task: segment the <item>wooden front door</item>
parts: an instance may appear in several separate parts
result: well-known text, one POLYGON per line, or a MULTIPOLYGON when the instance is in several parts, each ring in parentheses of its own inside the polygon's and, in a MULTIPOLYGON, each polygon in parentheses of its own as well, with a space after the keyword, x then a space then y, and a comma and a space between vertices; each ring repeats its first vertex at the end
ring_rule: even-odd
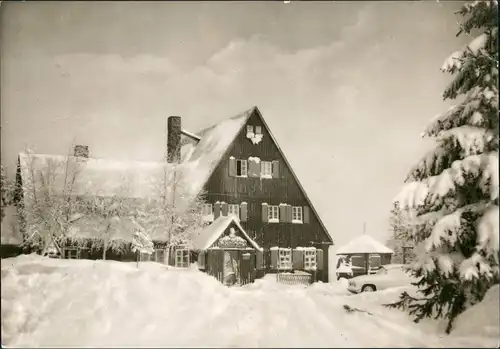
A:
POLYGON ((241 285, 244 285, 253 282, 255 278, 255 272, 256 274, 255 265, 255 260, 254 255, 250 254, 252 253, 242 251, 240 254, 241 261, 240 264, 240 275, 241 285))
POLYGON ((224 251, 223 269, 224 281, 223 281, 225 285, 230 286, 240 284, 241 279, 240 274, 240 263, 238 251, 234 250, 235 251, 224 251))

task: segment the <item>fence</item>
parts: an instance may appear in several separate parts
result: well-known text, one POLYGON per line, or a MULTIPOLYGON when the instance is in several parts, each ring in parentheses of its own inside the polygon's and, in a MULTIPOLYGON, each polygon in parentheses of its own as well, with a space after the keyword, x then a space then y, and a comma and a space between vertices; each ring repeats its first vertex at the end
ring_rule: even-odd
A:
POLYGON ((290 285, 297 285, 301 284, 306 285, 310 285, 312 282, 312 276, 313 275, 304 273, 298 274, 283 274, 277 273, 277 282, 280 283, 290 285))

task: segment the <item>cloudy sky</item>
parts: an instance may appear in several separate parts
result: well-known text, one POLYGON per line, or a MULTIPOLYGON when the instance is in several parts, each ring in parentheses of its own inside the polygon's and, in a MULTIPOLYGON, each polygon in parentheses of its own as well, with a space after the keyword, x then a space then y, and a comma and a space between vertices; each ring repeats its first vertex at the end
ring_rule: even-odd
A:
POLYGON ((42 153, 66 154, 73 143, 89 145, 93 157, 144 160, 159 160, 163 153, 165 117, 180 114, 185 128, 195 131, 254 106, 258 106, 337 244, 341 244, 362 233, 364 221, 367 225, 367 233, 382 240, 387 233, 390 205, 409 168, 430 144, 420 138, 420 133, 430 118, 448 108, 449 102, 442 101, 441 94, 450 77, 440 72, 439 68, 446 57, 465 43, 462 38, 456 38, 457 26, 454 12, 464 2, 309 2, 305 3, 261 2, 15 2, 3 3, 1 11, 1 128, 2 161, 13 174, 17 153, 29 146, 42 153))

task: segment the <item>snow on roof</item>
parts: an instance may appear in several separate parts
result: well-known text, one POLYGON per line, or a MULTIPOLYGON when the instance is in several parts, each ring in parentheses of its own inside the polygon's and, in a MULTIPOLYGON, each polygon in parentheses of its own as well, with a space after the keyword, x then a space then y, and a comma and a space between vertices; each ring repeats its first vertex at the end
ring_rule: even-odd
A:
POLYGON ((156 186, 164 174, 164 168, 173 166, 162 162, 122 161, 111 159, 87 158, 78 158, 73 156, 19 153, 19 158, 22 171, 21 175, 24 183, 28 183, 30 176, 30 161, 35 174, 35 182, 41 182, 40 174, 54 174, 51 183, 56 190, 62 190, 67 172, 70 178, 76 171, 74 184, 72 188, 74 195, 93 195, 110 196, 122 193, 124 184, 127 187, 125 196, 142 198, 154 196, 156 186))
POLYGON ((183 163, 186 164, 186 180, 190 183, 192 192, 198 194, 226 152, 231 143, 232 143, 248 119, 256 109, 256 106, 246 111, 217 124, 196 134, 202 138, 195 147, 186 157, 183 163))
POLYGON ((233 216, 219 216, 213 223, 206 227, 200 230, 194 239, 193 248, 201 250, 205 250, 211 247, 224 232, 227 227, 233 222, 235 223, 238 228, 244 236, 250 243, 254 248, 260 250, 259 245, 249 237, 237 219, 233 216))
POLYGON ((373 238, 368 235, 364 234, 352 240, 347 244, 343 246, 339 247, 336 253, 337 255, 342 254, 370 253, 394 253, 394 251, 390 249, 373 238))

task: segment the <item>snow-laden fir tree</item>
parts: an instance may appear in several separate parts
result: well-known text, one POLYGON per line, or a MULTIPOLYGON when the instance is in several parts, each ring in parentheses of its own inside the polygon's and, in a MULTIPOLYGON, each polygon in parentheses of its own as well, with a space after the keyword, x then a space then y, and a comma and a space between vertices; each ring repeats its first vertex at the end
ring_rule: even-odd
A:
POLYGON ((468 307, 481 301, 488 288, 499 282, 499 221, 498 198, 499 189, 498 156, 498 37, 497 1, 481 1, 464 5, 459 12, 463 17, 463 22, 457 35, 468 35, 472 39, 466 47, 454 53, 445 62, 441 70, 453 74, 454 78, 443 94, 444 99, 459 99, 458 104, 431 121, 422 136, 436 137, 437 147, 421 159, 409 174, 406 185, 395 200, 404 208, 416 209, 417 215, 414 228, 408 231, 408 238, 413 240, 417 245, 418 260, 414 271, 418 279, 419 293, 418 299, 403 292, 400 301, 389 306, 407 308, 417 321, 431 316, 447 318, 447 334, 451 331, 454 319, 468 307))

